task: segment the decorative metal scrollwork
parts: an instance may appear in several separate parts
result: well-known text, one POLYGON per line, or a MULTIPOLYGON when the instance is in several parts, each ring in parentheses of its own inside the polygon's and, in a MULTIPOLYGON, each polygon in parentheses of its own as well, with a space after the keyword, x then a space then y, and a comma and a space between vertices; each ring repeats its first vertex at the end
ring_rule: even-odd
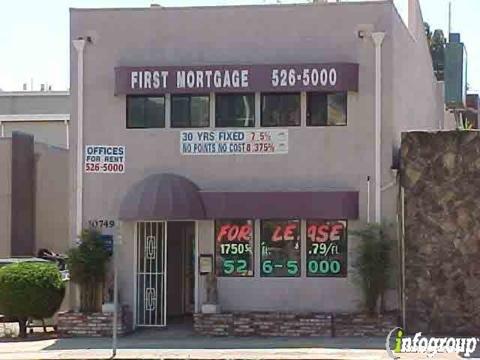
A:
POLYGON ((157 237, 155 236, 147 236, 145 240, 145 250, 146 258, 152 260, 156 259, 157 253, 157 237))
POLYGON ((156 310, 157 304, 157 293, 155 288, 145 288, 145 298, 144 296, 145 302, 145 310, 148 311, 152 311, 156 310))

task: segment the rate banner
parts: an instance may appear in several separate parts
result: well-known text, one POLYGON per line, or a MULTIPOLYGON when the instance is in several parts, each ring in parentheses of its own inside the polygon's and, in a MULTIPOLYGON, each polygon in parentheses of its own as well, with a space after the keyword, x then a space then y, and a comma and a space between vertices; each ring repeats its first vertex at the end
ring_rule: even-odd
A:
POLYGON ((180 153, 183 155, 237 155, 246 154, 284 154, 288 153, 288 130, 284 129, 264 129, 253 130, 228 129, 224 130, 194 130, 182 131, 180 134, 180 153))

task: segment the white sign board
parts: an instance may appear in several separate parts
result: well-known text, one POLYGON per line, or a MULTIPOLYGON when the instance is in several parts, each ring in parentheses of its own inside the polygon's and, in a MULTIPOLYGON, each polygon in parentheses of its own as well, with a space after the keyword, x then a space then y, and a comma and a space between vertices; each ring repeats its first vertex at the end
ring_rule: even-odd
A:
POLYGON ((183 155, 230 155, 253 154, 284 154, 288 153, 288 130, 284 129, 253 129, 249 130, 239 129, 227 129, 223 130, 189 130, 180 132, 180 153, 183 155))
POLYGON ((125 146, 97 145, 86 145, 84 158, 85 168, 84 167, 86 173, 124 173, 125 169, 125 146))

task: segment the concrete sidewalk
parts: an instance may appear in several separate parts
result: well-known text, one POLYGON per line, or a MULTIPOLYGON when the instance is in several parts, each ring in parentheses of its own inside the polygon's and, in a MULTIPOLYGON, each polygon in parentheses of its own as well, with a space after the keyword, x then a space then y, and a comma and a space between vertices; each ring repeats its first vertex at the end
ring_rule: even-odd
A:
MULTIPOLYGON (((160 330, 145 330, 119 339, 117 355, 115 359, 283 359, 366 360, 389 359, 385 347, 385 338, 261 338, 257 337, 247 338, 220 338, 197 336, 186 333, 164 332, 160 330)), ((111 338, 71 338, 31 341, 16 341, 0 340, 0 360, 30 359, 112 359, 111 338)), ((401 359, 427 359, 417 354, 401 355, 401 359)), ((434 359, 460 359, 458 355, 442 355, 434 356, 434 359)))

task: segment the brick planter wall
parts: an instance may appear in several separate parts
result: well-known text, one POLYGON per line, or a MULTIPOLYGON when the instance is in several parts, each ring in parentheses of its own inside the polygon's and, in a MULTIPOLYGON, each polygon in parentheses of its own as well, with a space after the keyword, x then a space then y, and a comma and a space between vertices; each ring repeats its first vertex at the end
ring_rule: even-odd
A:
POLYGON ((362 314, 334 314, 334 322, 335 336, 386 336, 393 328, 397 327, 397 314, 390 314, 380 315, 376 317, 370 317, 366 314, 360 313, 362 314))
POLYGON ((222 336, 227 336, 233 334, 233 314, 229 313, 221 314, 203 314, 199 313, 194 315, 194 331, 199 334, 203 335, 222 336))
MULTIPOLYGON (((113 313, 90 313, 88 314, 72 311, 60 312, 58 315, 58 332, 61 337, 79 336, 88 337, 103 337, 112 336, 112 329, 113 313)), ((132 317, 128 306, 123 306, 118 313, 118 321, 117 323, 118 335, 123 335, 131 331, 132 327, 132 317)))
POLYGON ((194 332, 201 335, 224 336, 339 336, 386 336, 390 330, 397 326, 397 316, 393 314, 382 315, 377 318, 371 318, 364 314, 333 314, 311 313, 302 314, 267 312, 258 313, 253 312, 249 313, 198 314, 194 315, 194 332))
POLYGON ((302 314, 269 312, 263 313, 250 313, 194 314, 194 329, 197 334, 217 336, 339 336, 386 336, 390 330, 397 326, 397 318, 395 314, 384 315, 377 318, 370 318, 364 314, 337 314, 311 313, 302 314))

